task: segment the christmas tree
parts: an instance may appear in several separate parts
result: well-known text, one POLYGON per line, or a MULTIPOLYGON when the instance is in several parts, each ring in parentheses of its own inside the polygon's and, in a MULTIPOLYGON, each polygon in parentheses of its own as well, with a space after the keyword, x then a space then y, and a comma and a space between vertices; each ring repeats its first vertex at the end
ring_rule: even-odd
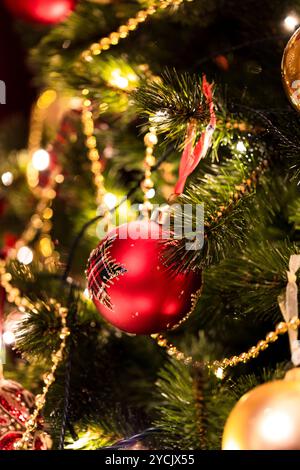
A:
POLYGON ((115 449, 207 450, 232 449, 300 449, 300 417, 296 407, 300 399, 298 320, 297 288, 300 232, 299 157, 300 132, 298 87, 299 79, 300 0, 274 0, 127 0, 2 0, 0 7, 1 52, 0 57, 0 249, 0 325, 2 369, 0 385, 0 449, 5 450, 29 449, 78 450, 115 449))

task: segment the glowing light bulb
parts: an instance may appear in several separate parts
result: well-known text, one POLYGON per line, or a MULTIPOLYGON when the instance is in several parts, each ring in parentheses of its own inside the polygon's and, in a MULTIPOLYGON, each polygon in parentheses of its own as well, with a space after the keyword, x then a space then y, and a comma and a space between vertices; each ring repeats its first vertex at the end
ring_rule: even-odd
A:
POLYGON ((1 177, 2 182, 4 186, 10 186, 13 182, 13 180, 14 178, 12 173, 8 171, 8 172, 3 173, 1 177))
POLYGON ((114 194, 110 193, 106 193, 104 197, 104 202, 108 208, 110 210, 114 208, 116 206, 117 202, 117 198, 114 194))
POLYGON ((15 343, 15 334, 11 331, 5 331, 2 336, 3 338, 3 342, 7 345, 11 345, 15 343))
POLYGON ((20 248, 17 253, 17 260, 21 263, 25 265, 29 265, 33 260, 33 254, 32 250, 28 247, 26 246, 24 246, 20 248))
POLYGON ((215 372, 216 377, 221 380, 224 378, 224 371, 220 366, 215 372))
POLYGON ((284 20, 284 26, 287 31, 291 31, 291 32, 295 30, 296 26, 300 25, 299 24, 299 19, 296 15, 290 14, 292 15, 288 15, 284 20))
POLYGON ((241 141, 239 141, 236 146, 237 151, 241 152, 242 153, 246 152, 247 149, 246 148, 245 144, 241 141))
POLYGON ((125 77, 121 75, 121 71, 118 69, 116 69, 112 71, 112 75, 111 73, 112 78, 110 81, 111 85, 115 86, 118 88, 122 89, 126 89, 127 88, 129 84, 129 80, 125 77))
POLYGON ((155 195, 155 190, 156 189, 153 188, 149 189, 146 193, 146 198, 148 199, 152 199, 155 195))
POLYGON ((88 288, 86 288, 83 292, 84 299, 85 297, 88 301, 89 300, 91 299, 90 294, 88 288))
POLYGON ((49 167, 50 161, 50 157, 49 153, 45 150, 43 149, 39 149, 33 153, 32 160, 32 164, 35 169, 39 171, 43 171, 47 169, 49 167))

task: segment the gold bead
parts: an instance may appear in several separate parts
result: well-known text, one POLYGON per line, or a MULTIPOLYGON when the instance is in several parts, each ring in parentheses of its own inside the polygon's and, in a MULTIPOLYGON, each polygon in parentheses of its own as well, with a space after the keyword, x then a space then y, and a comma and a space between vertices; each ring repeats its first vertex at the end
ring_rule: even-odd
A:
POLYGON ((277 334, 283 334, 287 332, 288 331, 288 327, 286 323, 284 322, 280 322, 276 327, 275 331, 276 331, 277 334))
POLYGON ((245 352, 240 355, 240 360, 245 363, 247 362, 249 358, 247 352, 246 354, 245 352))
POLYGON ((131 30, 135 30, 137 26, 138 22, 136 19, 132 18, 128 20, 127 25, 128 29, 131 30))
POLYGON ((147 18, 147 11, 139 11, 136 16, 137 21, 140 22, 144 22, 147 18))
POLYGON ((155 157, 151 155, 147 155, 145 159, 145 163, 150 167, 153 167, 155 165, 156 161, 155 157))
POLYGON ((97 161, 99 158, 99 154, 97 149, 93 148, 94 149, 90 149, 88 153, 88 156, 91 161, 97 161))
POLYGON ((118 44, 120 37, 120 36, 118 32, 114 32, 112 33, 111 33, 109 37, 112 45, 114 45, 118 44))
POLYGON ((120 38, 126 38, 128 34, 129 30, 128 32, 128 27, 125 25, 121 25, 123 26, 120 26, 118 30, 120 35, 120 38))
POLYGON ((252 358, 256 358, 259 354, 259 352, 256 346, 254 346, 250 348, 248 352, 248 353, 252 358))
POLYGON ((156 134, 149 132, 144 137, 144 141, 145 145, 151 147, 157 144, 158 140, 156 134))
POLYGON ((99 55, 101 53, 101 49, 99 43, 95 43, 91 45, 90 49, 93 55, 99 55))
POLYGON ((96 145, 96 140, 95 136, 91 136, 87 138, 86 143, 87 147, 90 149, 94 148, 96 145))
POLYGON ((278 338, 278 334, 277 336, 276 332, 271 332, 267 334, 266 337, 266 341, 269 342, 275 342, 278 338))
POLYGON ((99 45, 100 43, 100 47, 104 50, 105 50, 109 49, 110 45, 110 39, 107 37, 101 39, 99 45))
POLYGON ((155 14, 156 10, 157 10, 156 7, 152 6, 151 6, 149 7, 148 7, 146 11, 147 11, 147 15, 151 15, 155 14))
POLYGON ((267 349, 268 345, 266 341, 264 340, 262 340, 257 343, 257 348, 262 351, 266 349, 267 349))

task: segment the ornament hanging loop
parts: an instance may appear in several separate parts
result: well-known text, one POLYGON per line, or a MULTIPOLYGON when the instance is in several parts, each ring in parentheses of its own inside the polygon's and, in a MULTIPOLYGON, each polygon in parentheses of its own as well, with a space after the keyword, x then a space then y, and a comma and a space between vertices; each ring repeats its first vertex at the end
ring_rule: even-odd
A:
MULTIPOLYGON (((279 306, 285 321, 297 324, 298 316, 298 293, 297 278, 296 274, 300 267, 300 255, 291 255, 289 263, 289 271, 287 271, 287 279, 288 281, 285 294, 278 297, 279 306)), ((300 343, 298 340, 298 335, 297 326, 295 329, 291 327, 288 331, 289 337, 290 346, 291 354, 291 359, 292 363, 296 366, 300 366, 300 343)))

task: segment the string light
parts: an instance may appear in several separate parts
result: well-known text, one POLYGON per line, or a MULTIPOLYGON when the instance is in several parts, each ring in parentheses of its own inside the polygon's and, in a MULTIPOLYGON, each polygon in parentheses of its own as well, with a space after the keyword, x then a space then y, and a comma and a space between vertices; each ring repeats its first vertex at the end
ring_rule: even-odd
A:
POLYGON ((154 188, 149 189, 146 193, 146 195, 147 199, 152 199, 155 195, 156 193, 154 188))
POLYGON ((14 178, 12 173, 9 171, 4 173, 3 173, 1 177, 1 180, 4 186, 10 186, 13 182, 14 178))
POLYGON ((244 141, 239 141, 236 146, 237 151, 242 152, 240 153, 245 153, 247 149, 244 143, 242 142, 244 141))
POLYGON ((33 254, 32 250, 28 247, 26 246, 24 246, 20 248, 17 253, 17 260, 21 263, 25 265, 29 265, 33 260, 33 254))
POLYGON ((4 332, 2 336, 3 338, 3 342, 7 345, 11 345, 15 343, 15 334, 11 331, 8 330, 4 332))
POLYGON ((111 210, 116 206, 117 202, 117 197, 112 193, 106 193, 104 197, 104 202, 108 208, 110 210, 111 210))
POLYGON ((216 377, 221 380, 224 378, 224 370, 220 367, 218 367, 215 372, 216 377))
POLYGON ((293 14, 289 14, 284 20, 284 26, 287 31, 293 32, 295 29, 299 24, 299 17, 293 14))
POLYGON ((111 72, 112 77, 109 82, 111 85, 121 89, 125 89, 127 88, 129 84, 129 80, 125 77, 121 75, 121 71, 120 69, 116 69, 111 72))
POLYGON ((87 287, 83 292, 83 295, 86 300, 90 300, 91 299, 90 295, 89 290, 87 287))
POLYGON ((32 156, 32 165, 35 170, 40 171, 44 171, 49 167, 50 163, 50 157, 49 153, 45 150, 43 149, 39 149, 34 152, 32 156))

